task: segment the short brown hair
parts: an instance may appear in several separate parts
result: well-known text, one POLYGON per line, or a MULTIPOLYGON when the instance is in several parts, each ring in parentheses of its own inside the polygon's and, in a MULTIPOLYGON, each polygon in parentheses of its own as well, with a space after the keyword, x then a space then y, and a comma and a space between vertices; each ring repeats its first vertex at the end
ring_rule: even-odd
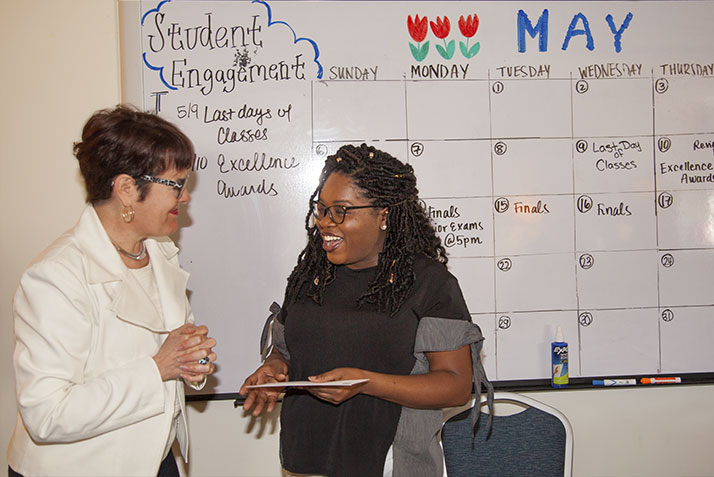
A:
MULTIPOLYGON (((94 204, 111 198, 112 182, 118 174, 127 174, 135 178, 145 175, 157 175, 169 169, 186 169, 191 166, 194 158, 194 149, 190 140, 174 125, 155 114, 142 112, 126 105, 120 105, 115 108, 100 110, 93 114, 84 126, 81 141, 74 143, 73 151, 78 161, 85 184, 87 202, 94 204)), ((138 181, 142 200, 146 195, 148 182, 138 181)))

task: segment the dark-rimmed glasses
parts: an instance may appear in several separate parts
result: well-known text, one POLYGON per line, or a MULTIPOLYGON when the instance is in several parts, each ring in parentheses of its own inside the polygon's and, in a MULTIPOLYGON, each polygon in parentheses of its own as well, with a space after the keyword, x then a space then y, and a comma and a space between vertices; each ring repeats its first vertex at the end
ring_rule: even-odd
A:
POLYGON ((335 205, 327 207, 318 201, 311 201, 311 212, 315 220, 321 220, 324 216, 329 216, 331 221, 336 224, 341 224, 344 222, 347 211, 356 209, 373 208, 377 208, 380 206, 372 205, 351 206, 335 205))
POLYGON ((171 187, 176 190, 176 198, 180 199, 183 193, 185 187, 188 182, 189 174, 187 173, 186 177, 179 181, 175 181, 171 180, 148 175, 143 175, 136 178, 148 182, 156 183, 171 187))

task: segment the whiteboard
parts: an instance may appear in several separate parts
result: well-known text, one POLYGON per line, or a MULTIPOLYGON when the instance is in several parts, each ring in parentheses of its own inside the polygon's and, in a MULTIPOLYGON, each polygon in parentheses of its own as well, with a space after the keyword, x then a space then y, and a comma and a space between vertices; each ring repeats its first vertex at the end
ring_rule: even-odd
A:
POLYGON ((188 134, 196 145, 191 201, 177 237, 182 265, 190 272, 190 299, 198 322, 207 324, 217 340, 218 370, 204 394, 231 394, 259 364, 259 336, 272 301, 282 302, 286 280, 305 242, 304 224, 309 200, 326 156, 345 143, 369 143, 413 165, 423 201, 449 253, 449 268, 458 278, 471 313, 486 337, 483 358, 488 377, 495 382, 543 380, 550 377, 550 343, 559 324, 570 346, 570 378, 602 376, 714 372, 714 110, 713 1, 563 2, 278 1, 120 0, 123 100, 164 116, 188 134), (477 14, 479 28, 466 28, 477 14), (426 17, 426 30, 416 31, 426 17))

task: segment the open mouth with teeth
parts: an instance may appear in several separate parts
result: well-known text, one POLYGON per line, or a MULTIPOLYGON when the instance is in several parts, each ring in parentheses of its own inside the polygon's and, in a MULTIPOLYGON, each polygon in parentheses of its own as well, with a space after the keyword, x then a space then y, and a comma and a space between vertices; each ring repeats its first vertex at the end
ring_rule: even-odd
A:
POLYGON ((329 253, 337 249, 343 242, 343 239, 344 238, 329 234, 322 234, 322 240, 323 240, 322 244, 323 250, 329 253))

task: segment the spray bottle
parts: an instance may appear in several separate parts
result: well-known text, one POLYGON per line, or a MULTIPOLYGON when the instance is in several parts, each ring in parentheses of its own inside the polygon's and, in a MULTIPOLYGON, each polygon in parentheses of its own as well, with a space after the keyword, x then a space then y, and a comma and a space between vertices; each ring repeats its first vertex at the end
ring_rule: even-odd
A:
POLYGON ((557 325, 555 341, 551 343, 552 373, 552 387, 557 388, 567 387, 569 382, 568 367, 568 343, 564 341, 562 329, 560 325, 557 325))

